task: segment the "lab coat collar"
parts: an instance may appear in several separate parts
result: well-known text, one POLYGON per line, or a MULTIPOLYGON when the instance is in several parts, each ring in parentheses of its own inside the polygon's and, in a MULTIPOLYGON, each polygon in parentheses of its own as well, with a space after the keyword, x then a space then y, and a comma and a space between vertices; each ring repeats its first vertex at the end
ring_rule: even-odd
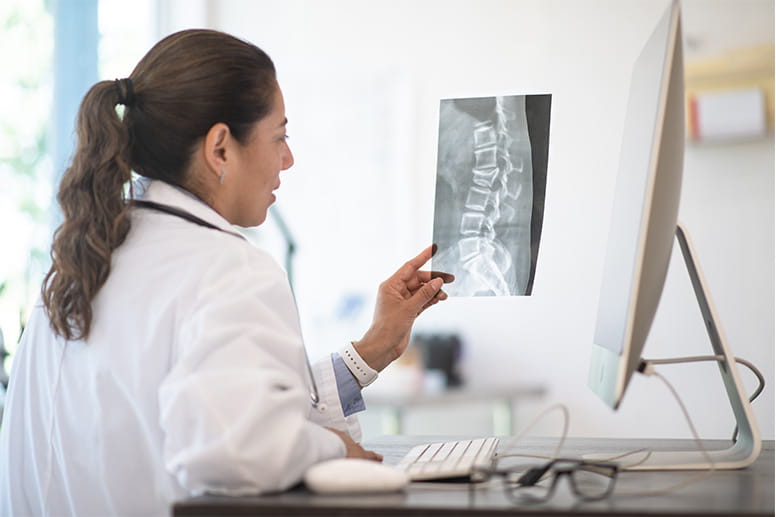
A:
POLYGON ((203 201, 186 190, 159 180, 142 178, 133 182, 133 198, 145 200, 174 207, 185 211, 217 227, 223 231, 244 239, 246 238, 234 228, 229 222, 203 201))

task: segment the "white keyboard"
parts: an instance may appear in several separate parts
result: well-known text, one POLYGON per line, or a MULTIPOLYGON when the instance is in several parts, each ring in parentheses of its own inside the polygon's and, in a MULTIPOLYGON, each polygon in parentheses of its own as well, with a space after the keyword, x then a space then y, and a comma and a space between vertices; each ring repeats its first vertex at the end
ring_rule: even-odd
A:
POLYGON ((410 450, 396 466, 405 470, 413 481, 440 479, 463 477, 468 477, 473 466, 487 466, 498 443, 498 438, 485 438, 479 439, 434 443, 419 445, 410 450))

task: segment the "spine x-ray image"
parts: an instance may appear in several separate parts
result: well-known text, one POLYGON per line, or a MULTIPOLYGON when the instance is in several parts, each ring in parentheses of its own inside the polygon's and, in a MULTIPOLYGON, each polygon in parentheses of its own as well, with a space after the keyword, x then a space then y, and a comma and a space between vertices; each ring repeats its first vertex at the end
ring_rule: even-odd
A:
POLYGON ((549 137, 551 94, 452 99, 444 99, 440 103, 438 154, 433 239, 439 248, 432 261, 432 270, 454 273, 456 280, 444 288, 450 296, 510 296, 531 294, 543 219, 549 137))

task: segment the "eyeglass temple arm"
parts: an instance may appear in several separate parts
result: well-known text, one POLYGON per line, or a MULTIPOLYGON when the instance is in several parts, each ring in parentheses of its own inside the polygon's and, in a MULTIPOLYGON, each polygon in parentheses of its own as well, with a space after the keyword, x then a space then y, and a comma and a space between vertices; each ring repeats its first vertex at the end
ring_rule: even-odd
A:
POLYGON ((539 482, 544 475, 550 467, 550 463, 541 467, 537 467, 527 470, 518 480, 518 484, 521 486, 532 486, 539 482))

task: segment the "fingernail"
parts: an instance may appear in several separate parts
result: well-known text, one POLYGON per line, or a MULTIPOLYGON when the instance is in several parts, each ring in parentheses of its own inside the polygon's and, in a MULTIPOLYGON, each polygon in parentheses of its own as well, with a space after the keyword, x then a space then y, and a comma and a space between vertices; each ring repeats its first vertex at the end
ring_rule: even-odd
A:
POLYGON ((436 254, 438 247, 436 243, 432 244, 432 248, 431 255, 432 257, 436 254))

